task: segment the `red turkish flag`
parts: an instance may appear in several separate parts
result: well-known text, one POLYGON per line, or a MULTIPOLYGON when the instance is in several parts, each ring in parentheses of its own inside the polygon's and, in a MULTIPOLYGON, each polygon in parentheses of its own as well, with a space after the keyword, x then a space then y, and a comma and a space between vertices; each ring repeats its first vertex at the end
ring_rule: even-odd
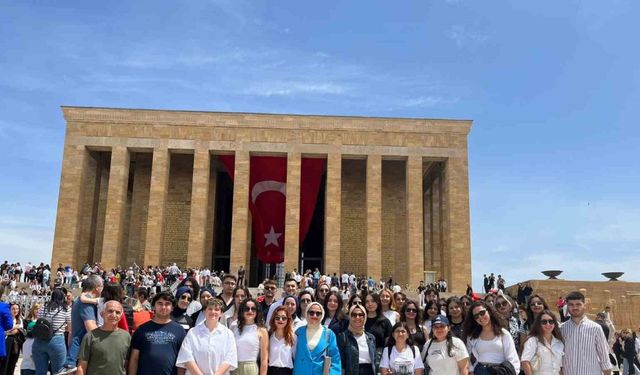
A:
MULTIPOLYGON (((284 239, 286 196, 287 158, 283 157, 251 156, 250 161, 249 196, 249 208, 252 214, 252 224, 254 243, 257 250, 257 258, 266 263, 280 263, 284 261, 284 239)), ((299 245, 301 245, 305 238, 312 220, 324 167, 324 159, 308 158, 301 158, 300 204, 299 245)), ((233 179, 234 175, 234 156, 220 156, 219 158, 233 179)))

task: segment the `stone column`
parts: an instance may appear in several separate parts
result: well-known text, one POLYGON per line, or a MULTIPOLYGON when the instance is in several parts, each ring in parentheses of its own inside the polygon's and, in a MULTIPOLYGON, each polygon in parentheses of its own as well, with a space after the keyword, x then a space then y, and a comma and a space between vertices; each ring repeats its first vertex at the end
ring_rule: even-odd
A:
POLYGON ((325 231, 324 262, 324 272, 331 275, 334 272, 341 276, 341 264, 341 207, 342 173, 341 169, 342 165, 342 154, 328 154, 327 159, 327 172, 325 196, 325 231))
POLYGON ((80 230, 81 226, 80 215, 82 207, 83 186, 89 154, 84 145, 76 146, 67 144, 64 148, 60 187, 53 246, 51 266, 56 268, 58 263, 65 265, 69 264, 76 268, 81 265, 74 263, 77 250, 80 230))
POLYGON ((300 194, 301 172, 301 152, 289 152, 287 156, 287 172, 286 195, 285 226, 285 257, 284 262, 285 272, 289 272, 298 268, 299 254, 300 247, 299 242, 300 208, 300 194))
POLYGON ((381 208, 382 204, 381 194, 382 188, 381 178, 382 160, 381 155, 368 155, 367 159, 366 182, 367 218, 367 276, 372 276, 375 280, 379 280, 382 275, 381 258, 382 238, 382 212, 381 208))
POLYGON ((144 261, 145 266, 151 265, 156 266, 161 265, 161 261, 163 249, 164 231, 165 218, 169 179, 170 163, 170 152, 166 147, 154 148, 153 155, 151 177, 148 212, 147 229, 145 242, 144 261))
POLYGON ((461 157, 450 157, 446 163, 444 186, 446 201, 445 206, 447 247, 446 257, 448 261, 447 267, 450 275, 448 280, 449 292, 460 294, 465 292, 466 286, 471 280, 470 226, 468 184, 468 161, 466 154, 461 157))
MULTIPOLYGON (((424 264, 423 209, 423 189, 422 166, 422 157, 418 156, 409 156, 407 160, 406 184, 407 238, 407 258, 412 265, 422 265, 424 264)), ((412 266, 407 269, 408 276, 407 280, 411 288, 417 288, 419 281, 424 279, 423 269, 416 266, 412 266)))
POLYGON ((206 231, 211 229, 206 227, 208 222, 209 208, 210 162, 210 151, 206 148, 195 149, 193 172, 191 206, 189 228, 189 238, 187 258, 187 267, 205 267, 205 247, 206 231))
POLYGON ((125 232, 124 221, 127 199, 127 192, 130 161, 130 157, 129 152, 126 147, 120 146, 115 146, 112 150, 107 198, 107 202, 105 220, 105 232, 103 242, 102 258, 101 262, 104 269, 110 269, 116 266, 121 254, 124 241, 123 236, 125 232))
POLYGON ((246 271, 246 275, 250 275, 249 262, 250 239, 249 234, 249 210, 248 206, 249 192, 250 155, 248 151, 237 151, 235 155, 235 165, 233 189, 232 227, 231 238, 230 261, 230 272, 234 274, 236 273, 241 264, 246 271))

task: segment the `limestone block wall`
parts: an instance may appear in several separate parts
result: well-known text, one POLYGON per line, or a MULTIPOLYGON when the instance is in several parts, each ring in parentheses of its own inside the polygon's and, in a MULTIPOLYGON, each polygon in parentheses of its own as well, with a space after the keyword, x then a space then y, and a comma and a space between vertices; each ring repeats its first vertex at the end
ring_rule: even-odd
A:
MULTIPOLYGON (((385 281, 393 274, 395 281, 403 285, 407 282, 406 277, 408 264, 406 255, 407 241, 406 198, 406 162, 401 160, 384 160, 382 166, 382 275, 385 281)), ((422 265, 412 265, 414 266, 422 268, 422 265)))
POLYGON ((171 154, 169 181, 169 187, 166 205, 165 227, 164 232, 163 251, 161 259, 162 264, 175 262, 182 265, 186 264, 188 246, 189 226, 193 164, 193 155, 185 154, 171 154))
POLYGON ((341 232, 341 266, 343 270, 349 272, 353 271, 356 275, 365 275, 367 270, 366 265, 367 258, 366 253, 367 249, 366 226, 366 197, 365 193, 366 175, 366 160, 357 160, 343 159, 342 164, 342 186, 341 199, 342 203, 341 232))
MULTIPOLYGON (((587 312, 590 318, 594 319, 597 312, 603 311, 605 306, 610 306, 614 324, 617 330, 628 328, 637 330, 640 324, 640 282, 609 281, 550 280, 526 280, 532 287, 535 293, 542 295, 554 312, 558 296, 564 296, 572 291, 579 291, 586 295, 587 312)), ((513 285, 506 289, 510 294, 516 295, 518 285, 513 285)))
POLYGON ((131 198, 130 227, 127 246, 125 247, 127 256, 123 265, 130 265, 134 262, 140 265, 144 264, 144 254, 148 213, 151 177, 152 153, 135 153, 135 165, 133 168, 133 184, 131 198))

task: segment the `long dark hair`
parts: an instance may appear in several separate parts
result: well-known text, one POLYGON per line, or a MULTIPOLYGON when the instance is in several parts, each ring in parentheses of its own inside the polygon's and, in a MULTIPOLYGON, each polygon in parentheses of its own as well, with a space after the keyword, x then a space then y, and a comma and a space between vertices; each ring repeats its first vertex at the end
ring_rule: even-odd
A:
POLYGON ((298 301, 296 314, 298 317, 304 317, 305 315, 305 311, 302 311, 302 304, 301 300, 304 295, 309 295, 311 300, 312 301, 307 304, 307 306, 311 303, 316 301, 313 293, 310 292, 306 290, 302 290, 299 294, 298 293, 297 300, 298 301))
POLYGON ((407 346, 412 348, 412 351, 414 345, 413 340, 411 336, 410 331, 406 323, 401 321, 402 322, 398 322, 391 328, 391 333, 387 340, 386 345, 388 348, 388 352, 390 356, 391 350, 395 345, 396 343, 395 337, 394 339, 393 333, 399 328, 404 328, 407 332, 406 338, 407 338, 406 344, 407 346))
POLYGON ((244 315, 248 310, 247 303, 252 302, 256 310, 256 316, 254 322, 259 327, 264 327, 263 314, 260 306, 256 300, 252 298, 248 298, 243 300, 239 306, 238 313, 238 328, 240 333, 242 333, 244 328, 246 324, 245 315, 244 315))
POLYGON ((180 287, 184 286, 187 281, 191 282, 191 286, 189 288, 193 290, 193 293, 192 298, 194 299, 199 298, 200 286, 198 282, 195 277, 191 276, 189 276, 181 281, 178 287, 180 287))
MULTIPOLYGON (((446 343, 447 353, 449 357, 454 357, 453 348, 453 336, 452 331, 450 325, 447 334, 446 339, 446 343)), ((435 340, 435 336, 433 332, 433 325, 429 334, 429 338, 432 340, 435 340)), ((428 353, 425 354, 428 355, 428 353)))
POLYGON ((119 284, 113 283, 105 284, 101 293, 101 297, 104 298, 104 302, 107 302, 113 300, 117 301, 122 303, 124 299, 124 292, 122 286, 119 284))
POLYGON ((15 302, 12 302, 8 305, 10 305, 10 307, 15 305, 16 306, 18 307, 18 313, 15 318, 15 319, 18 324, 22 324, 23 318, 23 314, 22 307, 19 303, 15 302))
MULTIPOLYGON (((382 312, 382 305, 380 297, 378 293, 372 292, 368 292, 364 297, 362 300, 364 306, 366 310, 366 298, 370 296, 377 305, 376 312, 376 319, 386 318, 384 316, 382 312)), ((368 316, 368 312, 369 311, 365 311, 367 314, 368 316)))
POLYGON ((535 318, 534 314, 531 308, 531 301, 535 298, 539 299, 542 303, 543 305, 543 311, 546 310, 550 310, 548 305, 544 298, 538 294, 533 294, 535 295, 531 295, 526 305, 526 309, 527 317, 526 325, 527 327, 531 327, 534 322, 535 318))
POLYGON ((51 293, 51 297, 49 301, 45 306, 45 311, 51 312, 60 310, 67 311, 68 307, 66 300, 66 293, 59 288, 55 288, 51 293))
POLYGON ((333 296, 336 298, 338 306, 334 316, 333 319, 340 320, 346 319, 344 313, 343 308, 343 301, 341 297, 338 292, 332 291, 330 291, 325 297, 325 299, 323 303, 323 307, 326 315, 325 318, 329 317, 328 302, 330 297, 333 296))
MULTIPOLYGON (((455 296, 451 296, 453 297, 449 297, 446 301, 446 307, 445 307, 447 319, 452 323, 453 323, 451 315, 449 311, 449 309, 450 305, 455 303, 455 304, 459 306, 461 310, 461 318, 463 323, 465 319, 465 309, 461 299, 455 296)), ((460 323, 455 323, 458 324, 460 323)))
POLYGON ((498 314, 493 306, 482 299, 473 303, 470 307, 463 325, 463 341, 466 341, 469 337, 473 339, 478 338, 482 331, 482 326, 479 325, 473 315, 473 310, 477 307, 484 307, 489 315, 490 319, 490 323, 494 334, 497 336, 503 335, 502 328, 506 326, 506 323, 502 317, 498 314))
POLYGON ((439 306, 438 305, 437 301, 433 300, 426 302, 424 309, 424 318, 425 322, 427 320, 431 321, 436 316, 440 314, 439 306), (436 309, 436 313, 434 317, 429 317, 428 312, 428 311, 431 307, 435 307, 436 309))
POLYGON ((544 343, 542 327, 541 320, 543 315, 549 315, 553 319, 554 323, 554 327, 552 331, 552 336, 564 343, 562 335, 560 331, 558 322, 554 314, 549 310, 545 309, 535 318, 532 325, 531 325, 529 333, 525 342, 530 338, 535 337, 541 342, 544 343))
POLYGON ((417 303, 413 300, 409 299, 410 300, 405 300, 405 302, 402 307, 400 313, 400 321, 405 322, 406 322, 406 311, 408 307, 406 306, 410 305, 413 305, 413 307, 416 311, 416 313, 415 324, 418 329, 423 323, 423 319, 422 312, 417 303))

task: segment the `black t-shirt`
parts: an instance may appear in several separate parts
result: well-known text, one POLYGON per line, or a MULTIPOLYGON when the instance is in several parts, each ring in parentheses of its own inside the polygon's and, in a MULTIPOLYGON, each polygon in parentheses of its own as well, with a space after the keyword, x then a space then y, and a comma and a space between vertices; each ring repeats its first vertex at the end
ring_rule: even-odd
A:
POLYGON ((385 345, 387 339, 391 334, 392 327, 390 321, 384 317, 379 318, 367 318, 365 325, 365 331, 371 333, 375 337, 376 341, 376 348, 383 348, 385 345))
POLYGON ((177 375, 177 368, 175 365, 179 350, 186 335, 185 330, 177 323, 173 321, 166 324, 160 324, 150 321, 140 326, 135 332, 132 338, 131 347, 140 351, 138 363, 138 374, 143 375, 177 375))

